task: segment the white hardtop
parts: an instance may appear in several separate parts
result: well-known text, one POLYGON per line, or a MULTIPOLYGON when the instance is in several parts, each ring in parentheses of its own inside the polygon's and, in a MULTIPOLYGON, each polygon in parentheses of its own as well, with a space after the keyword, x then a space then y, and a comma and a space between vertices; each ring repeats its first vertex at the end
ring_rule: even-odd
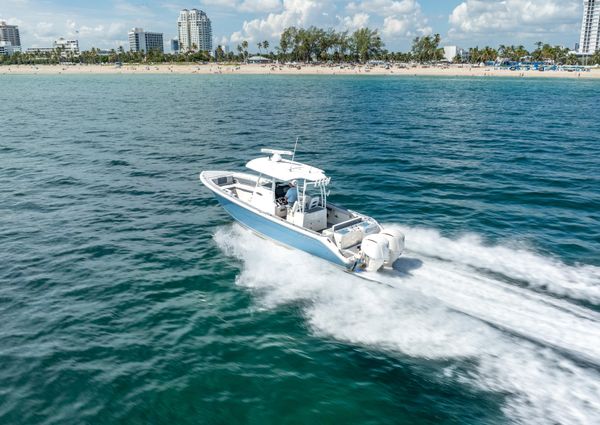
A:
POLYGON ((246 167, 261 174, 271 177, 281 181, 290 181, 296 179, 300 179, 308 181, 320 181, 328 179, 323 170, 304 164, 294 161, 282 158, 282 155, 292 156, 294 154, 290 151, 286 151, 269 149, 261 149, 261 152, 271 154, 269 157, 260 157, 247 162, 246 167))

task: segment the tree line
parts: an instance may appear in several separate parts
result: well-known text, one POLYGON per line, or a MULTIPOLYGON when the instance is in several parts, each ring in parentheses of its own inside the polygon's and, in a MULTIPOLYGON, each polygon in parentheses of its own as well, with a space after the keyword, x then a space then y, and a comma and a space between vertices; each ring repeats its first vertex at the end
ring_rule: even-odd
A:
MULTIPOLYGON (((441 61, 444 57, 444 52, 440 45, 442 37, 438 34, 413 38, 411 51, 405 52, 392 52, 387 50, 377 29, 361 28, 353 32, 319 28, 312 26, 308 28, 292 27, 285 28, 280 37, 279 43, 270 50, 271 45, 268 40, 258 42, 256 46, 259 54, 281 62, 328 62, 339 63, 343 62, 364 63, 370 60, 379 60, 391 62, 406 62, 429 63, 441 61)), ((94 48, 76 55, 57 49, 51 52, 16 53, 9 56, 0 56, 0 63, 9 64, 56 64, 65 62, 91 64, 112 63, 128 63, 223 62, 240 63, 248 61, 250 54, 250 44, 243 40, 234 51, 226 52, 222 46, 218 46, 213 55, 206 51, 197 51, 183 52, 176 54, 157 51, 143 52, 129 52, 120 47, 107 52, 94 48)), ((571 53, 568 48, 537 42, 535 50, 529 51, 522 45, 500 45, 497 49, 489 46, 470 48, 467 53, 453 58, 453 62, 474 64, 499 60, 520 61, 526 60, 537 61, 551 61, 558 64, 578 64, 582 60, 571 53)), ((586 60, 587 64, 600 64, 600 50, 586 60)))

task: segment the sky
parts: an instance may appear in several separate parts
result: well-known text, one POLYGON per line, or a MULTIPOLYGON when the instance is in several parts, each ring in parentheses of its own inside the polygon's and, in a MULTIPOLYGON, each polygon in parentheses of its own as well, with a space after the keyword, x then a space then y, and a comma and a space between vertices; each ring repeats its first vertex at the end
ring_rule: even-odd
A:
POLYGON ((573 48, 579 37, 583 0, 355 0, 351 1, 325 0, 79 0, 0 0, 0 19, 19 26, 23 47, 48 47, 57 37, 78 38, 81 49, 128 47, 127 32, 133 27, 141 27, 148 31, 163 32, 166 49, 170 39, 177 36, 177 19, 179 11, 184 8, 205 10, 212 22, 214 45, 228 45, 233 49, 243 40, 248 40, 253 51, 259 41, 268 40, 272 50, 279 40, 279 35, 284 28, 292 25, 302 27, 314 26, 352 31, 365 26, 379 30, 387 49, 394 51, 408 51, 414 37, 438 33, 442 35, 442 45, 457 45, 464 48, 489 45, 496 47, 501 44, 522 44, 531 50, 537 40, 573 48))

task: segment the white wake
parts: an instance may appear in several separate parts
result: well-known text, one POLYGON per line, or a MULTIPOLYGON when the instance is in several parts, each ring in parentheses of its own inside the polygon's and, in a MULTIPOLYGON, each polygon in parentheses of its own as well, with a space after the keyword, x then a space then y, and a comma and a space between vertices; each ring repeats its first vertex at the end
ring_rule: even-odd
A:
POLYGON ((600 423, 600 314, 553 295, 562 295, 594 303, 598 301, 598 269, 590 266, 570 267, 528 251, 515 252, 507 247, 486 247, 474 236, 451 241, 432 230, 402 228, 407 237, 407 252, 396 265, 399 271, 373 276, 385 285, 371 283, 343 272, 323 261, 298 251, 292 251, 260 238, 235 225, 217 230, 215 241, 224 252, 241 260, 245 265, 236 283, 257 290, 258 300, 264 308, 274 308, 284 303, 304 301, 306 319, 316 333, 379 350, 427 359, 469 360, 473 370, 449 367, 440 372, 439 380, 450 379, 487 390, 510 394, 504 412, 519 423, 600 423), (517 278, 519 285, 506 283, 517 278))
POLYGON ((456 240, 442 237, 435 229, 409 228, 393 225, 384 227, 393 227, 411 235, 410 248, 414 252, 451 261, 455 263, 488 270, 522 282, 530 287, 547 291, 551 293, 589 302, 595 304, 600 304, 600 267, 588 265, 568 266, 556 259, 548 258, 518 246, 509 247, 500 245, 492 246, 486 246, 478 235, 468 234, 456 240))

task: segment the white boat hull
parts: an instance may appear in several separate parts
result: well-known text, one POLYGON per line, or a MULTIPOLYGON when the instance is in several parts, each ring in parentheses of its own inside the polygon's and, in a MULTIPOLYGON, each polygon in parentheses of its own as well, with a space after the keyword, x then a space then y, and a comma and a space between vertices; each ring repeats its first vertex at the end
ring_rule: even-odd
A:
POLYGON ((213 180, 220 175, 231 175, 231 173, 223 171, 206 171, 201 173, 200 178, 203 184, 211 190, 220 204, 237 222, 254 231, 277 242, 306 252, 326 260, 338 266, 348 270, 353 270, 356 265, 356 258, 343 256, 336 245, 327 237, 320 234, 294 225, 279 217, 261 211, 222 190, 213 180))

